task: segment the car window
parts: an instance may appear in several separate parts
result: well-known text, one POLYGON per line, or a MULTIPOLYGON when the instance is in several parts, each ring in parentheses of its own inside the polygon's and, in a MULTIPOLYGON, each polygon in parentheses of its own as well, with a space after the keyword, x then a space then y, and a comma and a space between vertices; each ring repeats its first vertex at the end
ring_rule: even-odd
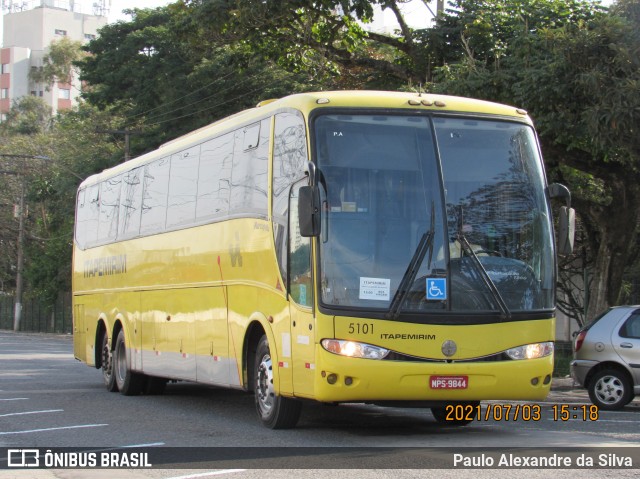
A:
POLYGON ((582 327, 579 331, 587 331, 592 327, 600 320, 610 312, 612 308, 609 308, 603 312, 595 318, 590 322, 582 327))
POLYGON ((631 338, 635 338, 640 339, 640 312, 636 312, 629 317, 621 328, 619 333, 621 337, 631 338))

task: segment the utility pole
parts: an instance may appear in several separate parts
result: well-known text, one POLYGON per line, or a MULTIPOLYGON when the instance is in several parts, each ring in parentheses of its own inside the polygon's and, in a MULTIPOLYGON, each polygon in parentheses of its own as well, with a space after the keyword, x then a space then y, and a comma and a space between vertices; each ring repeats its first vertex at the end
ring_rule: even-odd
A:
MULTIPOLYGON (((24 232, 25 226, 24 222, 25 210, 25 189, 24 172, 12 171, 0 171, 3 175, 11 175, 19 177, 20 185, 20 191, 17 208, 14 212, 14 216, 18 219, 19 224, 18 228, 17 249, 16 282, 13 331, 19 331, 22 313, 23 278, 24 258, 24 232)), ((10 155, 0 154, 0 157, 19 158, 32 157, 25 155, 10 155)))
POLYGON ((20 193, 18 213, 19 221, 19 226, 17 250, 16 292, 16 300, 14 310, 14 322, 13 327, 14 331, 19 331, 22 312, 23 280, 24 254, 24 227, 25 205, 25 186, 24 175, 21 175, 20 180, 20 193))
POLYGON ((106 130, 96 129, 96 133, 111 134, 117 134, 124 135, 125 139, 125 154, 124 161, 126 162, 131 159, 130 150, 130 135, 137 135, 143 132, 136 130, 131 130, 126 128, 123 130, 106 130))

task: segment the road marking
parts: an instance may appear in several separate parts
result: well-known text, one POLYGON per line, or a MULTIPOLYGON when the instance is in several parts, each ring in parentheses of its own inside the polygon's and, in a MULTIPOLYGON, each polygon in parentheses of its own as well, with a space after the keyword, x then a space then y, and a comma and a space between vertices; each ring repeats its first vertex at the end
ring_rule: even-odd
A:
POLYGON ((0 399, 0 401, 16 401, 23 400, 27 400, 30 398, 7 398, 5 399, 0 399))
POLYGON ((20 412, 16 413, 0 414, 0 417, 16 416, 23 415, 38 414, 56 412, 62 412, 65 410, 61 409, 58 409, 54 410, 50 410, 32 411, 20 412))
POLYGON ((224 470, 201 473, 189 475, 179 476, 170 477, 165 479, 192 479, 219 475, 236 473, 239 472, 245 472, 245 469, 230 469, 228 470, 224 470))
POLYGON ((80 425, 70 426, 51 428, 38 429, 19 431, 0 431, 0 435, 24 434, 36 432, 57 431, 55 430, 75 429, 84 428, 97 427, 108 426, 108 424, 90 424, 88 425, 80 425))
POLYGON ((166 444, 163 442, 157 442, 155 443, 142 444, 130 445, 120 446, 120 448, 138 448, 147 447, 162 446, 166 444))
POLYGON ((575 421, 586 422, 600 423, 604 422, 623 423, 635 423, 639 422, 636 420, 627 420, 607 419, 602 419, 598 418, 597 420, 591 421, 584 421, 581 419, 574 419, 575 421))

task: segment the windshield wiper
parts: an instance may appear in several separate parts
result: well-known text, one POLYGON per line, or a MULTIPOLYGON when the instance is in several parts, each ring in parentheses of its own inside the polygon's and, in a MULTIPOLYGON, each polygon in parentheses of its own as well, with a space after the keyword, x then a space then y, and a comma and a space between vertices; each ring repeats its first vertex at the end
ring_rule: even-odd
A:
POLYGON ((487 287, 501 310, 503 318, 509 319, 511 314, 502 296, 486 270, 473 250, 467 239, 464 235, 462 226, 463 222, 462 218, 463 214, 462 209, 461 205, 458 221, 458 230, 456 239, 460 244, 465 254, 470 257, 472 263, 482 278, 484 283, 487 287))
POLYGON ((431 230, 423 234, 405 273, 393 298, 388 311, 386 314, 386 318, 395 320, 399 317, 401 308, 409 293, 426 254, 432 247, 434 235, 433 225, 431 230))

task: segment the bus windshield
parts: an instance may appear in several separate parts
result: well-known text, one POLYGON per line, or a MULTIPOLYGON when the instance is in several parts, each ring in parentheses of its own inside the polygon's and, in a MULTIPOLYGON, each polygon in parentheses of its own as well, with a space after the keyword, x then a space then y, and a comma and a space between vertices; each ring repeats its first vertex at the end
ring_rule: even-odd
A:
POLYGON ((554 302, 554 280, 553 245, 549 212, 544 191, 545 181, 535 135, 531 127, 522 123, 482 118, 354 113, 318 115, 313 123, 316 165, 321 172, 323 209, 319 253, 320 298, 322 307, 352 314, 359 310, 376 310, 392 318, 404 313, 462 313, 466 316, 494 312, 508 317, 533 311, 552 310, 554 302))

